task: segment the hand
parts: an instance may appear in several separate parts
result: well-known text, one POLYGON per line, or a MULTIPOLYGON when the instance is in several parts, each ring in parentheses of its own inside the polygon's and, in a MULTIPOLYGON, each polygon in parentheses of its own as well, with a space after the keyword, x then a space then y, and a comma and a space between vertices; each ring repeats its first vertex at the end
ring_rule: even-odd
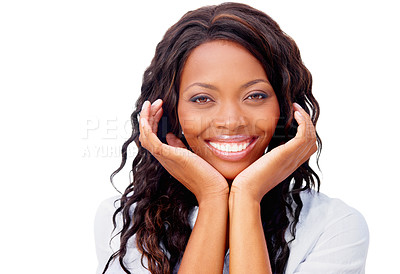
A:
POLYGON ((261 202, 261 200, 266 193, 277 185, 295 171, 298 167, 309 159, 311 155, 317 151, 316 138, 316 132, 313 124, 308 114, 295 102, 294 107, 295 111, 294 116, 299 125, 295 137, 286 143, 275 148, 261 157, 240 173, 236 177, 232 183, 231 192, 238 193, 245 193, 249 195, 251 199, 261 202))
POLYGON ((199 205, 205 200, 223 197, 227 199, 229 192, 229 187, 225 178, 212 166, 200 157, 188 150, 180 139, 171 133, 167 134, 166 139, 168 144, 162 143, 156 135, 159 121, 162 116, 162 100, 158 99, 151 106, 149 101, 145 101, 142 107, 139 126, 140 133, 139 140, 142 146, 148 150, 161 164, 167 171, 195 195, 198 201, 199 205))

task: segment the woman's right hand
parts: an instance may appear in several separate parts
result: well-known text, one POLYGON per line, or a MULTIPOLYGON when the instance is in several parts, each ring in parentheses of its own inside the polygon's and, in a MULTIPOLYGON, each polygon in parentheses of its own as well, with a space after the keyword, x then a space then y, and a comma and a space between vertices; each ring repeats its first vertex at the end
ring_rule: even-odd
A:
POLYGON ((168 144, 162 143, 157 136, 158 124, 163 114, 162 105, 162 100, 158 99, 152 104, 148 101, 144 102, 141 110, 139 126, 140 133, 139 140, 142 146, 148 150, 161 164, 166 170, 196 196, 199 205, 203 202, 213 199, 228 198, 229 192, 229 187, 225 178, 213 167, 203 159, 194 153, 188 150, 181 140, 171 133, 167 134, 166 139, 168 144))

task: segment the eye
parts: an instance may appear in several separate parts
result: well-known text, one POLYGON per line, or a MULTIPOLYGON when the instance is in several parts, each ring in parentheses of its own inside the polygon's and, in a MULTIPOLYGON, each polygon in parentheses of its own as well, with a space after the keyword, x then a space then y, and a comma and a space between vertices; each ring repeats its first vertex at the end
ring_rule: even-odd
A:
POLYGON ((202 95, 198 95, 200 96, 196 96, 190 99, 191 102, 194 102, 200 104, 205 104, 212 101, 209 97, 202 95))
POLYGON ((268 97, 265 93, 253 93, 246 97, 246 99, 257 101, 262 100, 268 97))

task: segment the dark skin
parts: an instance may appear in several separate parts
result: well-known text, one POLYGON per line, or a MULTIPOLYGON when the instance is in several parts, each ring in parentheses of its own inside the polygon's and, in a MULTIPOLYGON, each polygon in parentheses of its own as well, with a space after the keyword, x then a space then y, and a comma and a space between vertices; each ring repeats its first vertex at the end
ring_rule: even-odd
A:
POLYGON ((151 105, 147 100, 143 105, 140 121, 140 141, 143 147, 149 150, 166 169, 173 176, 195 195, 199 205, 199 212, 179 269, 179 273, 222 273, 226 248, 230 248, 230 273, 271 273, 267 247, 260 217, 260 203, 263 196, 292 173, 317 150, 315 129, 308 114, 297 104, 293 105, 295 111, 294 116, 299 125, 296 136, 288 142, 264 154, 264 152, 270 141, 280 114, 276 96, 261 65, 246 49, 232 42, 222 41, 213 41, 201 45, 191 53, 183 69, 180 86, 180 97, 178 105, 178 116, 187 141, 194 152, 189 151, 179 139, 171 133, 167 135, 167 144, 162 143, 157 137, 158 123, 162 115, 162 100, 157 100, 151 105))

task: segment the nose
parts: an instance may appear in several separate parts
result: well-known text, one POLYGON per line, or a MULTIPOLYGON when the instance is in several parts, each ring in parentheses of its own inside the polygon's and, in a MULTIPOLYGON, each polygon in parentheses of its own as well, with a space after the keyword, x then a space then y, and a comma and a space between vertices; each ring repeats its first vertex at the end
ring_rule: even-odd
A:
POLYGON ((225 129, 231 131, 237 131, 242 128, 247 127, 248 121, 244 112, 240 107, 234 104, 224 104, 221 105, 213 118, 213 124, 215 128, 220 129, 225 129))

